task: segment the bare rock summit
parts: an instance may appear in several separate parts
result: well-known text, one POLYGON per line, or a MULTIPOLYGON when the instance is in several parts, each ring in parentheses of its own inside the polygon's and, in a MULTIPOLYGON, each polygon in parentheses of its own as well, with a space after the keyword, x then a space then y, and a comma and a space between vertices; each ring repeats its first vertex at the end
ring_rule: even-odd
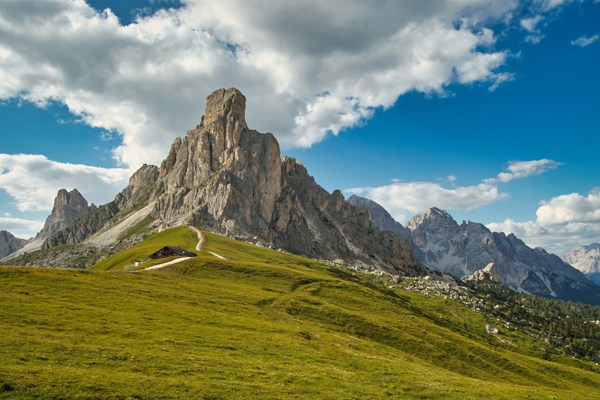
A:
POLYGON ((44 226, 37 236, 44 238, 49 237, 55 233, 64 229, 71 225, 74 221, 97 208, 94 204, 89 205, 87 201, 76 188, 69 192, 65 189, 60 189, 54 201, 54 205, 51 213, 46 220, 44 226))
POLYGON ((595 282, 600 283, 600 243, 594 243, 593 244, 581 246, 571 251, 563 256, 562 259, 583 273, 595 282))
POLYGON ((359 268, 371 268, 389 272, 413 275, 424 275, 431 271, 423 267, 413 255, 407 242, 390 233, 382 233, 371 223, 367 212, 347 203, 339 190, 331 194, 317 184, 301 163, 290 157, 281 157, 279 145, 272 133, 260 133, 247 127, 245 116, 246 99, 236 88, 217 90, 207 97, 205 114, 197 127, 187 132, 186 136, 175 140, 166 159, 162 162, 156 188, 150 199, 156 204, 152 216, 167 226, 191 224, 231 236, 258 241, 266 245, 314 258, 343 261, 359 268))

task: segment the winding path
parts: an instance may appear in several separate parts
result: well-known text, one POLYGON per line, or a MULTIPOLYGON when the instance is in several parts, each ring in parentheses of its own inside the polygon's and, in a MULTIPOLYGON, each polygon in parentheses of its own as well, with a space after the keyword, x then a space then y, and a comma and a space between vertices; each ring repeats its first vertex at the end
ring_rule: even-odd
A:
MULTIPOLYGON (((176 259, 149 267, 142 269, 142 271, 153 270, 159 269, 167 266, 182 262, 189 259, 194 257, 181 257, 176 259)), ((201 251, 205 238, 201 231, 196 228, 192 226, 188 226, 189 229, 197 234, 198 241, 195 247, 195 251, 201 251)), ((216 257, 221 259, 225 259, 225 257, 213 252, 208 252, 212 255, 216 257)))

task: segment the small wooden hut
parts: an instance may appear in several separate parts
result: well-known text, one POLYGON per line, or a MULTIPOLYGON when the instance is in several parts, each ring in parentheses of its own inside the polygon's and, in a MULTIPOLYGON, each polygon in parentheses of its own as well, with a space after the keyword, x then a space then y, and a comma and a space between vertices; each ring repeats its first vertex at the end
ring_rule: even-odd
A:
POLYGON ((149 258, 154 259, 158 259, 168 257, 195 257, 196 254, 185 249, 179 247, 165 246, 149 256, 149 258))

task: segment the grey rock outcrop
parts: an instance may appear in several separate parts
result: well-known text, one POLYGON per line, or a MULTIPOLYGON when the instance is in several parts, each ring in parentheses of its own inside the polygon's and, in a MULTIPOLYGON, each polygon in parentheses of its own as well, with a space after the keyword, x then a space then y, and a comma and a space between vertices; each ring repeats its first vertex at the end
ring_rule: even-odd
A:
POLYGON ((542 248, 532 249, 514 235, 492 232, 482 224, 470 222, 464 222, 459 226, 447 212, 432 207, 423 215, 415 216, 406 226, 412 231, 413 247, 419 249, 414 253, 429 267, 461 277, 468 275, 493 262, 501 283, 511 289, 541 296, 584 301, 595 304, 600 303, 600 287, 595 285, 581 273, 555 255, 548 253, 542 248))
POLYGON ((46 220, 44 226, 37 236, 44 238, 49 237, 55 233, 64 229, 71 225, 74 221, 83 216, 96 209, 94 204, 88 205, 87 201, 76 188, 69 192, 65 189, 59 190, 55 199, 53 208, 51 213, 46 220))
POLYGON ((142 208, 148 204, 151 193, 155 190, 155 186, 158 175, 158 167, 151 165, 142 165, 130 178, 128 186, 116 196, 114 200, 97 208, 74 221, 67 227, 55 232, 48 237, 41 248, 47 249, 62 244, 73 244, 80 243, 95 233, 117 222, 133 212, 142 208))
POLYGON ((562 259, 583 273, 589 278, 597 283, 600 283, 600 243, 594 243, 589 245, 585 245, 574 249, 568 253, 562 256, 562 259))
POLYGON ((218 89, 207 98, 205 115, 195 129, 188 131, 186 136, 175 140, 167 157, 161 165, 156 189, 150 199, 156 203, 152 216, 168 226, 192 224, 224 234, 249 239, 256 238, 265 244, 309 257, 333 260, 338 259, 361 268, 372 268, 394 273, 413 275, 424 275, 430 272, 413 257, 407 242, 390 233, 381 232, 371 223, 366 210, 358 209, 345 201, 341 192, 328 193, 315 182, 300 162, 288 157, 281 158, 278 142, 271 133, 264 134, 247 128, 245 117, 245 98, 237 89, 218 89))
POLYGON ((218 89, 207 98, 205 114, 198 125, 184 136, 174 141, 168 155, 159 168, 155 166, 144 166, 133 175, 128 186, 113 201, 78 219, 72 225, 53 234, 44 243, 45 248, 67 243, 91 243, 100 238, 111 237, 105 233, 133 214, 151 208, 148 217, 163 228, 190 224, 220 233, 310 257, 342 262, 360 269, 370 269, 405 275, 439 274, 423 266, 413 255, 409 243, 389 232, 382 232, 373 225, 366 210, 357 208, 346 202, 340 190, 330 194, 318 185, 300 162, 288 157, 281 157, 278 142, 272 134, 258 132, 248 128, 245 119, 245 97, 236 89, 218 89))
POLYGON ((502 282, 500 276, 496 268, 494 263, 489 263, 487 266, 481 269, 477 270, 470 275, 463 278, 464 281, 489 281, 498 283, 502 282))
POLYGON ((9 232, 1 229, 0 234, 0 259, 13 253, 21 248, 26 244, 26 240, 18 238, 13 235, 9 232))
MULTIPOLYGON (((425 265, 433 269, 461 278, 469 276, 474 277, 491 277, 511 289, 537 295, 600 304, 600 287, 596 285, 580 272, 556 256, 540 248, 532 249, 514 235, 492 232, 482 224, 471 222, 464 222, 459 225, 447 212, 434 207, 423 214, 415 216, 408 222, 406 227, 410 232, 411 247, 417 258, 425 265), (493 274, 478 271, 491 264, 493 264, 493 274)), ((373 208, 372 204, 365 203, 369 208, 373 208)), ((390 226, 389 220, 386 226, 390 226)))

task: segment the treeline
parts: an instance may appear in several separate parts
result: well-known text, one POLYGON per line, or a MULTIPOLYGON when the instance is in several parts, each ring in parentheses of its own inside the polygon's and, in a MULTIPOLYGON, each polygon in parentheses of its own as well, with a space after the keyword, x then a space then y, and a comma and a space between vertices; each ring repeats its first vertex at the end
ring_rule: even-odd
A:
POLYGON ((481 294, 490 301, 486 301, 486 312, 520 328, 527 330, 539 339, 556 348, 562 349, 566 354, 600 363, 600 307, 581 303, 544 298, 515 292, 501 285, 489 282, 474 282, 470 284, 472 289, 481 294))

